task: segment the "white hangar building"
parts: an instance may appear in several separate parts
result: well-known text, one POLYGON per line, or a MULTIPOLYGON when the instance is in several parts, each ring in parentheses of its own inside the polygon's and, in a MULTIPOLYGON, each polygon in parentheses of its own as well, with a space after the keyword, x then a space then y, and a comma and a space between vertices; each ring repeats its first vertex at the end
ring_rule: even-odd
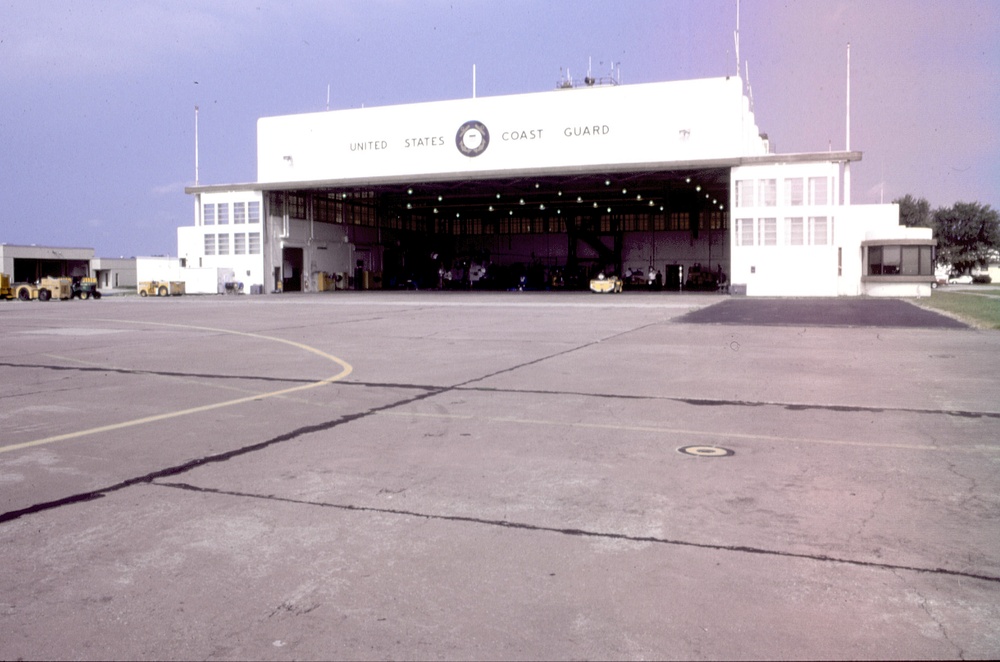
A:
POLYGON ((700 288, 757 296, 929 296, 935 259, 930 230, 899 227, 897 205, 850 205, 849 166, 862 158, 858 151, 774 154, 759 129, 740 78, 734 76, 648 84, 571 86, 546 92, 268 117, 258 120, 257 182, 188 187, 195 200, 195 225, 178 228, 180 269, 220 270, 253 292, 312 291, 349 287, 439 287, 443 282, 506 289, 519 283, 533 288, 584 286, 595 273, 660 272, 665 290, 700 288))

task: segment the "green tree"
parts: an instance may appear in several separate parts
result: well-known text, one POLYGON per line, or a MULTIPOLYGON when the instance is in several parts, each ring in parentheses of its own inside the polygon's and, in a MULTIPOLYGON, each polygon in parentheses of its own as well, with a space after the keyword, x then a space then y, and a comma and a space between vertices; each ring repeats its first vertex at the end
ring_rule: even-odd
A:
POLYGON ((908 194, 902 198, 892 201, 900 206, 900 223, 905 226, 912 227, 933 227, 933 216, 929 202, 924 198, 915 199, 912 195, 908 194))
POLYGON ((986 267, 990 259, 995 257, 1000 249, 1000 214, 989 206, 978 203, 964 203, 960 202, 951 207, 936 209, 933 214, 935 234, 938 241, 938 262, 951 265, 962 273, 968 273, 975 267, 986 267))

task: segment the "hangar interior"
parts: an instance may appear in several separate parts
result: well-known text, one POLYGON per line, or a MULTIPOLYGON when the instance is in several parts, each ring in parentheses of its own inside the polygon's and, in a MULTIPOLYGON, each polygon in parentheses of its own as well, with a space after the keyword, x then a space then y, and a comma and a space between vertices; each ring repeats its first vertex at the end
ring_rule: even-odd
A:
POLYGON ((729 263, 729 167, 633 172, 600 172, 383 184, 348 188, 313 186, 266 191, 266 218, 281 228, 276 235, 282 245, 283 290, 326 288, 307 280, 312 274, 302 255, 309 246, 297 246, 287 225, 296 220, 309 222, 309 239, 315 238, 317 224, 340 224, 346 229, 342 240, 354 249, 347 277, 351 287, 529 289, 585 289, 590 278, 601 272, 625 277, 626 287, 668 289, 716 289, 726 281, 729 263))

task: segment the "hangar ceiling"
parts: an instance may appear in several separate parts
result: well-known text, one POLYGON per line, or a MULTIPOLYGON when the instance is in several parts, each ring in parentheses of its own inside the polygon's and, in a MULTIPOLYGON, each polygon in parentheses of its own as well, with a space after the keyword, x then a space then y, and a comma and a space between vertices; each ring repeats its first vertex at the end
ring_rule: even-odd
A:
POLYGON ((595 173, 532 177, 526 176, 505 178, 383 184, 357 187, 319 186, 307 190, 312 195, 327 193, 330 197, 367 198, 383 210, 426 218, 498 218, 502 216, 579 216, 663 213, 678 209, 729 210, 729 168, 708 169, 675 171, 595 173))

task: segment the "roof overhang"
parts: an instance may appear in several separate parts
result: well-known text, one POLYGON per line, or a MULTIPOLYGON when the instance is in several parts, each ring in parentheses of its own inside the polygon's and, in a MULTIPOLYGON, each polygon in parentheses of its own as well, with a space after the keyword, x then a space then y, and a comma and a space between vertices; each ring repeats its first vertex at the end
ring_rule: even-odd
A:
POLYGON ((530 177, 559 177, 624 173, 655 173, 675 171, 708 170, 757 165, 772 165, 794 163, 848 162, 862 160, 862 152, 858 151, 819 152, 760 155, 718 159, 683 161, 649 162, 598 166, 507 169, 492 171, 437 173, 320 180, 202 185, 185 187, 185 193, 190 194, 222 192, 269 191, 327 189, 352 189, 407 184, 510 179, 518 179, 530 177))

